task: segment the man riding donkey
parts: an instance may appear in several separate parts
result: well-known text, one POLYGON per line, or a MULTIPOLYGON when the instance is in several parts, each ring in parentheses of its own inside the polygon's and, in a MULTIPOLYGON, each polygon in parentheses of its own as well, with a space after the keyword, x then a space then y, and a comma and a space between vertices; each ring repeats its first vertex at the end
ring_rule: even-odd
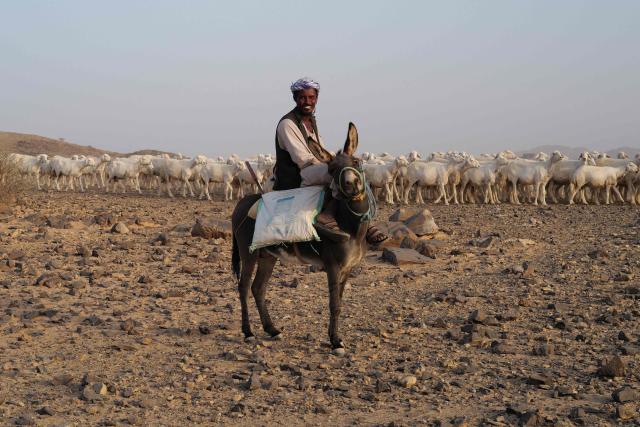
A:
MULTIPOLYGON (((337 202, 332 193, 336 191, 328 170, 328 164, 333 156, 323 147, 321 138, 319 134, 315 117, 315 109, 320 88, 319 83, 307 78, 301 78, 292 84, 290 88, 296 105, 294 109, 281 118, 277 126, 275 142, 276 150, 276 163, 274 169, 274 177, 275 181, 273 189, 277 191, 316 185, 332 185, 331 191, 326 191, 322 211, 317 215, 315 227, 319 235, 336 242, 343 242, 349 239, 349 234, 340 229, 335 217, 337 206, 337 202)), ((369 226, 366 238, 368 243, 377 244, 389 238, 374 226, 369 226)))

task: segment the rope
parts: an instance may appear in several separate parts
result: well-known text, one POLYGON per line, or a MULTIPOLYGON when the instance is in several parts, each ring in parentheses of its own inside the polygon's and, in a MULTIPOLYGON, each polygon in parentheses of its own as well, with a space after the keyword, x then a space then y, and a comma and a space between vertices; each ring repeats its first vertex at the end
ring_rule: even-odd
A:
POLYGON ((354 196, 354 199, 363 194, 366 194, 368 203, 368 208, 366 212, 362 213, 356 212, 350 208, 348 199, 346 205, 350 213, 360 218, 360 222, 370 221, 375 215, 377 211, 377 205, 372 191, 363 172, 362 171, 352 167, 346 167, 341 170, 338 180, 339 191, 343 194, 345 194, 342 187, 342 174, 347 170, 353 170, 360 178, 364 184, 364 191, 354 196))

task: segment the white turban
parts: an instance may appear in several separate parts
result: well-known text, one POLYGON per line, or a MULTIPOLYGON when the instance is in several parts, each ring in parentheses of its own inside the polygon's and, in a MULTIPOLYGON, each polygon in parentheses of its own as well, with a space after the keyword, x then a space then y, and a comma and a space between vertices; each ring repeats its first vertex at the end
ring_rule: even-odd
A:
POLYGON ((318 93, 320 89, 319 84, 313 80, 306 77, 302 77, 304 78, 299 79, 295 82, 291 84, 290 88, 292 93, 303 90, 310 89, 315 89, 318 93))

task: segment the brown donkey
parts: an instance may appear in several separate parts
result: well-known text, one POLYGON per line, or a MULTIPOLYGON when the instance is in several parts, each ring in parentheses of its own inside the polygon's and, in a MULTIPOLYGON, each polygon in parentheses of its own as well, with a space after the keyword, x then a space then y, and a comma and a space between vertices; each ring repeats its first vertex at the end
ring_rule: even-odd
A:
POLYGON ((350 235, 350 239, 345 242, 338 243, 325 239, 320 242, 290 243, 263 248, 250 253, 249 249, 254 233, 255 221, 247 216, 249 210, 261 195, 250 195, 239 201, 232 215, 233 239, 232 267, 238 283, 242 313, 242 331, 247 341, 255 339, 251 329, 248 311, 248 296, 250 287, 256 303, 264 331, 276 339, 281 333, 271 320, 265 300, 268 281, 278 258, 285 259, 297 258, 299 262, 323 267, 327 274, 329 290, 329 305, 330 309, 329 338, 335 354, 344 354, 344 345, 339 334, 338 320, 341 310, 341 302, 345 284, 351 271, 362 259, 367 251, 366 236, 369 221, 371 216, 370 193, 367 189, 359 160, 353 156, 358 144, 357 128, 350 122, 344 149, 329 162, 329 173, 333 176, 334 197, 339 200, 336 218, 341 229, 350 235), (257 271, 252 283, 250 280, 257 264, 257 271))

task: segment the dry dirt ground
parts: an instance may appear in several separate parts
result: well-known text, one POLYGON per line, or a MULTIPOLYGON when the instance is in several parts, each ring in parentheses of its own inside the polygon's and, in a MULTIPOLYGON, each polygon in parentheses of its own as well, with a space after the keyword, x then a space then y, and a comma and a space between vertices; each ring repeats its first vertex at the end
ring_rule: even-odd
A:
MULTIPOLYGON (((376 425, 557 425, 639 425, 640 305, 640 208, 629 206, 429 206, 440 228, 437 257, 425 264, 397 267, 380 260, 380 252, 370 252, 345 292, 341 331, 348 349, 346 357, 333 356, 327 343, 328 297, 324 272, 311 272, 307 266, 277 267, 268 294, 272 317, 284 331, 284 340, 272 341, 262 337, 254 344, 244 344, 240 330, 240 312, 235 283, 230 271, 231 240, 192 238, 189 231, 196 217, 228 220, 233 204, 148 196, 57 193, 28 193, 12 214, 0 213, 0 424, 5 425, 376 425), (110 219, 127 223, 128 234, 111 233, 110 219), (476 245, 485 236, 494 236, 488 248, 476 245)), ((255 307, 250 301, 254 331, 261 331, 255 307)), ((393 208, 383 207, 377 219, 387 219, 393 208)))

